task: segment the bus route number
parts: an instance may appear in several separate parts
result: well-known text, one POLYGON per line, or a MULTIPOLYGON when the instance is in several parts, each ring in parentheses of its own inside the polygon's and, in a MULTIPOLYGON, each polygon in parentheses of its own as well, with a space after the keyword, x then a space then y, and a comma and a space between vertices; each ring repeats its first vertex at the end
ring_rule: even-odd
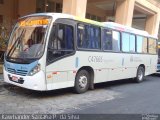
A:
POLYGON ((94 62, 95 63, 102 62, 102 58, 104 57, 101 56, 89 56, 88 59, 89 62, 94 62))

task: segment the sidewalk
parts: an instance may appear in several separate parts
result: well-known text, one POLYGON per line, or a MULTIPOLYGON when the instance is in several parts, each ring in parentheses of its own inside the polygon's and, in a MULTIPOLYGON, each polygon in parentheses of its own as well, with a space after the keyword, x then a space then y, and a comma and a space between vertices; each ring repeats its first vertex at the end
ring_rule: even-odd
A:
POLYGON ((3 80, 3 74, 0 74, 0 80, 3 80))
POLYGON ((0 74, 0 87, 3 83, 3 74, 0 74))

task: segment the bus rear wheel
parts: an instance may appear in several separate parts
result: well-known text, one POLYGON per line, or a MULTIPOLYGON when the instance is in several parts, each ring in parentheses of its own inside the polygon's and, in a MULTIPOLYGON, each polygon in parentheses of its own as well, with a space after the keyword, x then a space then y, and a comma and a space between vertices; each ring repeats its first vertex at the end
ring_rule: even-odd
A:
POLYGON ((86 92, 88 90, 89 86, 89 78, 90 78, 89 74, 86 70, 82 70, 78 72, 75 79, 75 84, 74 88, 75 92, 79 94, 82 93, 86 92))
POLYGON ((144 67, 140 66, 139 66, 137 70, 137 74, 135 80, 135 82, 139 83, 143 81, 144 79, 145 71, 144 67))

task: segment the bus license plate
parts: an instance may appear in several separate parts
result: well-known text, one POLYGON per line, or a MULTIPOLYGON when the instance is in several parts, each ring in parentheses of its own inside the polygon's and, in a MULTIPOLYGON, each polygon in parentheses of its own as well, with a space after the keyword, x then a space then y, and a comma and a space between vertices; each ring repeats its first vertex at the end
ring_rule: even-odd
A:
POLYGON ((12 81, 18 82, 18 77, 14 76, 12 76, 12 81))

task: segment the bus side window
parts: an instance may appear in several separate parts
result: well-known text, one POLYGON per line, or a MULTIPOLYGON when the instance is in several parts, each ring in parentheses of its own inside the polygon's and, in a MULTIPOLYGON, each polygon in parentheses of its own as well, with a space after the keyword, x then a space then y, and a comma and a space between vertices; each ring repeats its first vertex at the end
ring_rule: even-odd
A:
POLYGON ((90 27, 88 25, 78 24, 77 37, 78 35, 78 47, 81 48, 86 48, 86 50, 89 46, 89 42, 90 36, 89 37, 90 33, 90 27))
POLYGON ((77 37, 78 35, 78 41, 77 43, 79 48, 90 49, 100 49, 100 28, 95 26, 90 25, 90 26, 88 25, 78 24, 77 37))
POLYGON ((50 36, 49 42, 48 45, 48 52, 47 59, 50 61, 52 61, 56 59, 65 55, 71 54, 73 52, 74 48, 74 38, 73 27, 69 25, 63 24, 57 24, 56 27, 53 26, 50 36))
POLYGON ((95 34, 96 44, 96 49, 100 49, 101 39, 101 32, 100 28, 96 28, 95 30, 95 34))
POLYGON ((98 27, 92 26, 90 28, 90 35, 89 44, 88 48, 91 49, 100 49, 100 29, 98 27))
POLYGON ((58 47, 59 45, 58 49, 69 50, 73 50, 74 45, 73 44, 73 27, 69 25, 59 24, 58 35, 58 39, 59 37, 58 42, 58 47))
POLYGON ((56 28, 55 24, 52 28, 49 40, 48 48, 51 49, 57 49, 56 35, 56 28))
POLYGON ((116 31, 113 30, 112 35, 112 40, 113 46, 112 44, 113 50, 113 51, 118 52, 120 51, 120 32, 116 31))
POLYGON ((66 48, 65 47, 65 42, 64 35, 65 29, 65 25, 61 24, 57 25, 59 26, 57 36, 57 44, 58 50, 66 48))
POLYGON ((137 52, 139 53, 143 53, 143 37, 138 35, 137 36, 137 52))
POLYGON ((92 26, 90 29, 90 37, 89 41, 88 48, 91 49, 95 47, 95 38, 94 33, 95 35, 94 28, 92 26))
POLYGON ((73 50, 74 47, 73 42, 73 30, 71 26, 66 26, 65 31, 65 43, 66 41, 65 46, 66 44, 65 49, 69 50, 73 50))
POLYGON ((122 51, 125 52, 130 52, 130 34, 128 33, 122 32, 122 51))
POLYGON ((85 45, 82 47, 87 48, 89 49, 90 45, 89 47, 90 39, 90 26, 89 25, 85 25, 85 36, 83 41, 83 45, 85 45))
POLYGON ((135 45, 136 41, 135 35, 131 34, 130 35, 130 44, 129 42, 130 46, 129 44, 130 50, 131 51, 129 52, 134 53, 136 49, 135 45))
POLYGON ((78 41, 78 47, 81 48, 85 48, 84 42, 85 32, 85 26, 81 24, 79 24, 78 27, 77 31, 78 41))
POLYGON ((50 37, 49 45, 48 46, 53 49, 58 50, 63 50, 61 49, 66 50, 73 50, 74 47, 73 42, 73 28, 71 26, 67 25, 59 24, 57 28, 58 28, 57 33, 56 32, 55 27, 53 27, 50 37))
POLYGON ((112 50, 112 30, 103 30, 102 40, 103 44, 103 49, 106 50, 112 50))

